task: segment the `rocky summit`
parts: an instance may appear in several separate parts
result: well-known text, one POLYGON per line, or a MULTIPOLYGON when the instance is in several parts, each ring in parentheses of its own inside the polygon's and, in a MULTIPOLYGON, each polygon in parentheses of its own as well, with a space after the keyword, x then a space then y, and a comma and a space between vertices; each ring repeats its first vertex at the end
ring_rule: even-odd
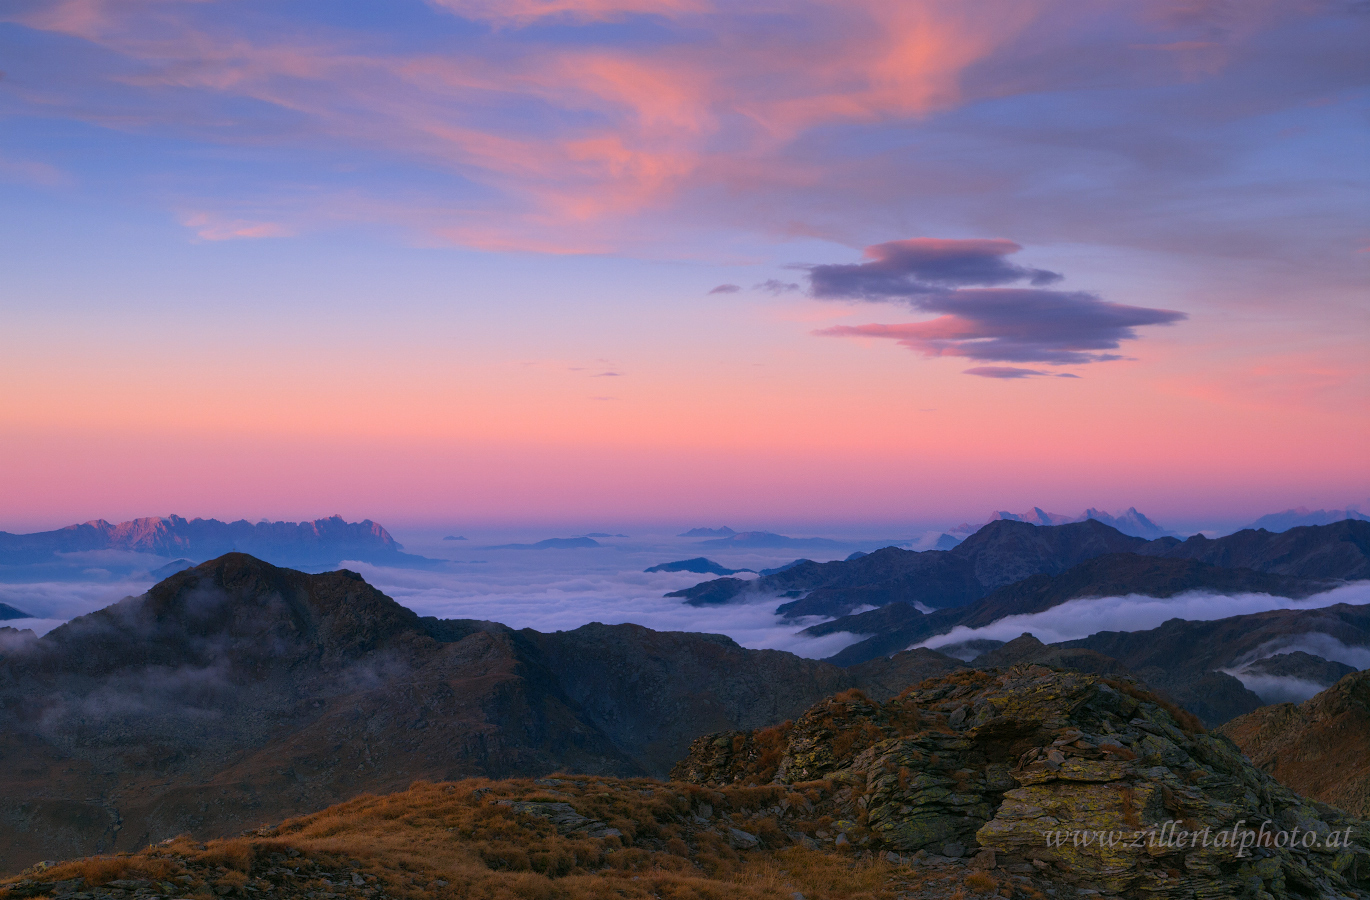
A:
POLYGON ((1328 805, 1301 797, 1249 763, 1229 739, 1205 732, 1193 716, 1171 706, 1130 679, 1089 675, 1030 664, 997 670, 960 672, 927 681, 882 704, 852 690, 819 703, 794 722, 762 731, 721 733, 697 739, 672 777, 698 784, 796 784, 822 780, 838 787, 821 802, 831 824, 815 837, 831 846, 849 845, 925 859, 966 857, 996 866, 1026 862, 1055 881, 1109 895, 1156 898, 1226 897, 1370 896, 1370 843, 1361 821, 1328 805))

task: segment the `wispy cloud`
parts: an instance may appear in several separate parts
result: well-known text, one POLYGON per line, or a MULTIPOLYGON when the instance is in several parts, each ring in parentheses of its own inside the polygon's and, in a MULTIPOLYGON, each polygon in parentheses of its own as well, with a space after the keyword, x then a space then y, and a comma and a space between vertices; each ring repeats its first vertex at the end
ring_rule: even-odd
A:
POLYGON ((720 294, 738 293, 741 289, 740 285, 724 283, 717 286, 708 291, 709 295, 720 294))
POLYGON ((801 286, 797 283, 791 282, 787 282, 777 279, 769 279, 758 284, 754 285, 754 289, 763 291, 777 296, 783 294, 797 292, 801 290, 801 286))
POLYGON ((1019 379, 1037 376, 1043 376, 1052 374, 1046 371, 1016 367, 994 366, 981 366, 964 370, 962 374, 966 374, 995 379, 1019 379))
POLYGON ((293 233, 289 228, 278 223, 247 220, 221 217, 213 213, 197 212, 183 216, 181 221, 184 226, 193 230, 200 239, 210 241, 288 237, 293 233))

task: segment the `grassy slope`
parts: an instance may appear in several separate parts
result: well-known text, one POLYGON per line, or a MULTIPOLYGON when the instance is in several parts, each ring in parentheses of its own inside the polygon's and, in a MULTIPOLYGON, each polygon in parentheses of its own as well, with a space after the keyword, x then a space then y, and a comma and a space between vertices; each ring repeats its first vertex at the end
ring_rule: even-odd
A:
POLYGON ((713 789, 651 780, 564 776, 553 779, 416 783, 406 791, 384 796, 363 796, 320 812, 230 839, 199 843, 181 837, 134 853, 36 867, 0 886, 0 898, 60 896, 82 890, 87 898, 118 897, 118 888, 133 892, 132 880, 147 879, 144 894, 211 900, 224 896, 280 900, 311 897, 327 900, 533 900, 611 898, 790 900, 795 897, 888 900, 903 896, 963 898, 979 894, 1041 898, 1028 879, 956 865, 909 866, 865 853, 817 849, 804 835, 822 831, 832 823, 804 812, 833 791, 830 783, 713 789), (565 803, 596 823, 590 830, 618 829, 620 837, 558 832, 552 821, 532 810, 565 803), (754 848, 729 833, 732 827, 761 839, 754 848))

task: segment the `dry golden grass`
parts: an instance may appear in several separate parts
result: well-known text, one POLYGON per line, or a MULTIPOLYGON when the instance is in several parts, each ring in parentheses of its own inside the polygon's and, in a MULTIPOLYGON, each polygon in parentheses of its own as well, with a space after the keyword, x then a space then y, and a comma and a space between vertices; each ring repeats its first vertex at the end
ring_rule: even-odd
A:
POLYGON ((967 888, 978 893, 988 893, 997 892, 999 888, 999 882, 994 877, 983 871, 975 871, 965 876, 964 883, 967 888))
POLYGON ((891 900, 909 884, 895 876, 895 867, 874 858, 791 844, 785 829, 813 832, 831 821, 795 818, 794 811, 831 793, 832 784, 821 782, 798 786, 741 786, 714 790, 691 784, 569 777, 550 787, 527 780, 493 782, 482 779, 446 784, 416 783, 407 791, 385 796, 365 796, 237 838, 200 843, 183 837, 131 854, 72 861, 48 868, 36 877, 47 883, 82 877, 91 887, 130 877, 175 883, 176 896, 202 899, 250 896, 244 886, 264 887, 283 860, 305 872, 300 882, 279 883, 273 897, 288 900, 312 890, 343 890, 304 882, 322 872, 364 872, 377 900, 598 900, 603 897, 678 900, 788 900, 798 891, 811 900, 891 900), (620 830, 622 839, 558 834, 551 821, 505 804, 529 801, 568 803, 581 814, 620 830), (761 838, 763 847, 747 851, 735 850, 723 834, 730 825, 761 838), (716 809, 712 827, 702 827, 692 819, 702 803, 716 809), (791 810, 783 825, 772 810, 783 801, 791 810))

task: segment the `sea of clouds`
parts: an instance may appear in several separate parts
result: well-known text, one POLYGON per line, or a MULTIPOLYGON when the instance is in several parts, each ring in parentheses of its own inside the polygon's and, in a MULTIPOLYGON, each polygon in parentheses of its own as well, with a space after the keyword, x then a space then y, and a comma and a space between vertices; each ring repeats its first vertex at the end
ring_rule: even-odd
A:
MULTIPOLYGON (((790 549, 741 550, 703 546, 701 541, 664 535, 596 539, 602 546, 582 549, 494 550, 491 545, 577 535, 566 533, 468 535, 465 541, 442 541, 440 535, 404 536, 407 551, 446 562, 434 569, 389 568, 355 561, 344 563, 400 603, 425 616, 487 620, 542 631, 570 630, 592 622, 608 624, 633 623, 658 630, 724 633, 745 647, 787 650, 811 658, 825 658, 866 637, 842 632, 814 639, 799 632, 822 619, 785 622, 774 614, 780 598, 759 598, 722 606, 696 607, 663 595, 715 577, 693 573, 647 573, 643 570, 656 564, 703 555, 730 568, 760 569, 782 565, 802 556, 822 560, 844 558, 852 549, 871 549, 882 542, 852 538, 845 546, 817 551, 790 549)), ((1071 601, 1041 613, 1006 618, 980 629, 960 628, 921 643, 933 649, 978 639, 1008 641, 1027 631, 1047 643, 1085 637, 1099 631, 1150 630, 1171 618, 1209 620, 1279 608, 1314 609, 1338 603, 1370 604, 1370 585, 1362 582, 1298 601, 1261 594, 1218 595, 1191 593, 1164 599, 1132 595, 1071 601)), ((0 601, 40 617, 1 623, 42 633, 74 617, 147 590, 152 581, 124 581, 0 584, 0 601)), ((1324 645, 1308 635, 1308 645, 1270 649, 1260 657, 1299 649, 1361 668, 1370 666, 1370 648, 1324 645)), ((906 541, 916 547, 937 535, 910 535, 906 541)), ((1271 683, 1264 692, 1280 691, 1287 682, 1271 683)))

